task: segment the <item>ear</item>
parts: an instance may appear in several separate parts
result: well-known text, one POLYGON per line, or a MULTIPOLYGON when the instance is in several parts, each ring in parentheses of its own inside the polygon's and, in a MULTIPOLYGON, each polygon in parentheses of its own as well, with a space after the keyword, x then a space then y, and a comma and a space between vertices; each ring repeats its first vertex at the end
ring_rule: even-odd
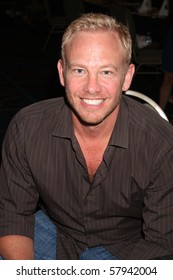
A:
POLYGON ((127 71, 125 75, 125 77, 122 89, 123 91, 127 91, 128 90, 130 86, 134 75, 135 69, 135 68, 134 64, 130 64, 127 71))
POLYGON ((59 59, 57 65, 57 67, 59 75, 60 82, 63 87, 65 85, 64 80, 64 66, 62 60, 63 59, 59 59))

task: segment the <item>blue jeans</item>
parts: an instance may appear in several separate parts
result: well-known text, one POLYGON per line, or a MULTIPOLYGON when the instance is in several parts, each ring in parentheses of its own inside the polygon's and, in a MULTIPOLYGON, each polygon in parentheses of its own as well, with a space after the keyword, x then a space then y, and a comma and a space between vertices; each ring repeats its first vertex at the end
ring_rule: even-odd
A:
MULTIPOLYGON (((57 231, 56 227, 52 222, 43 212, 43 211, 40 210, 36 212, 35 217, 35 228, 34 241, 34 245, 35 259, 38 260, 56 260, 56 249, 57 231)), ((96 247, 90 248, 86 248, 82 253, 80 256, 80 260, 118 260, 119 258, 113 255, 107 250, 102 246, 98 246, 96 247)), ((1 256, 0 259, 2 259, 1 256)))
MULTIPOLYGON (((56 258, 56 241, 57 231, 55 226, 51 221, 43 212, 43 211, 40 210, 36 213, 35 218, 35 238, 34 242, 35 258, 37 260, 55 260, 56 258)), ((96 247, 90 248, 86 248, 82 254, 80 256, 80 260, 118 260, 119 258, 113 255, 107 250, 102 246, 98 246, 96 247)))
POLYGON ((56 227, 49 218, 45 215, 43 211, 40 210, 36 212, 35 217, 35 222, 34 241, 34 247, 35 259, 38 260, 56 260, 56 241, 57 231, 56 227))
POLYGON ((119 258, 113 255, 107 250, 102 246, 98 246, 96 247, 90 248, 86 248, 82 254, 80 256, 80 260, 118 260, 119 258))

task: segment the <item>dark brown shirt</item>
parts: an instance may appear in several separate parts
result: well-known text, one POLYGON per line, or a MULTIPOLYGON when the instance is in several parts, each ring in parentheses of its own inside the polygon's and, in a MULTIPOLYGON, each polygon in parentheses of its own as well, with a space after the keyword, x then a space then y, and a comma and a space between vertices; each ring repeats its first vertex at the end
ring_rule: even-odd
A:
POLYGON ((9 127, 4 141, 2 153, 2 163, 0 173, 0 235, 16 234, 25 235, 33 238, 34 224, 34 213, 40 197, 41 205, 58 227, 58 259, 78 259, 81 252, 87 245, 89 247, 103 245, 114 254, 122 259, 148 259, 173 253, 173 127, 156 113, 128 97, 123 96, 121 103, 119 115, 112 135, 104 155, 103 160, 96 173, 91 184, 83 155, 74 134, 70 111, 64 102, 63 98, 59 98, 40 102, 23 109, 15 116, 9 127))

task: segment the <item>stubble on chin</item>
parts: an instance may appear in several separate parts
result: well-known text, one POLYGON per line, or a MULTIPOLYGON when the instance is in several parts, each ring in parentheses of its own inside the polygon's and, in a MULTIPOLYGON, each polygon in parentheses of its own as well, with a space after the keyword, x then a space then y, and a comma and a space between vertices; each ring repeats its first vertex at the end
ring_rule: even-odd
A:
POLYGON ((114 103, 107 112, 103 113, 103 115, 99 116, 96 118, 94 115, 94 111, 93 109, 93 113, 91 111, 85 112, 85 114, 81 114, 83 113, 79 111, 81 110, 77 110, 76 106, 74 104, 71 100, 68 95, 68 93, 66 93, 66 101, 68 106, 72 112, 72 114, 73 118, 82 124, 82 125, 87 126, 96 126, 100 124, 108 117, 109 117, 114 110, 119 106, 121 98, 122 95, 121 94, 117 100, 116 99, 115 105, 114 103), (93 114, 93 117, 91 115, 93 114))

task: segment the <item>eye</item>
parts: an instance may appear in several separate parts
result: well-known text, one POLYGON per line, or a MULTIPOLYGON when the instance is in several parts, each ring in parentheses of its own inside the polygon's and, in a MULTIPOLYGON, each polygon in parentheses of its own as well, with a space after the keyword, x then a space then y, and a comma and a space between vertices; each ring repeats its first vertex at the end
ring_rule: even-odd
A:
POLYGON ((111 75, 112 73, 112 71, 108 70, 104 70, 103 73, 105 75, 111 75))
POLYGON ((80 68, 76 68, 72 69, 72 74, 76 76, 81 76, 85 75, 85 71, 86 72, 84 69, 80 68))
POLYGON ((114 76, 115 75, 115 71, 111 70, 103 70, 102 72, 101 70, 101 75, 102 77, 106 77, 110 78, 114 76))

